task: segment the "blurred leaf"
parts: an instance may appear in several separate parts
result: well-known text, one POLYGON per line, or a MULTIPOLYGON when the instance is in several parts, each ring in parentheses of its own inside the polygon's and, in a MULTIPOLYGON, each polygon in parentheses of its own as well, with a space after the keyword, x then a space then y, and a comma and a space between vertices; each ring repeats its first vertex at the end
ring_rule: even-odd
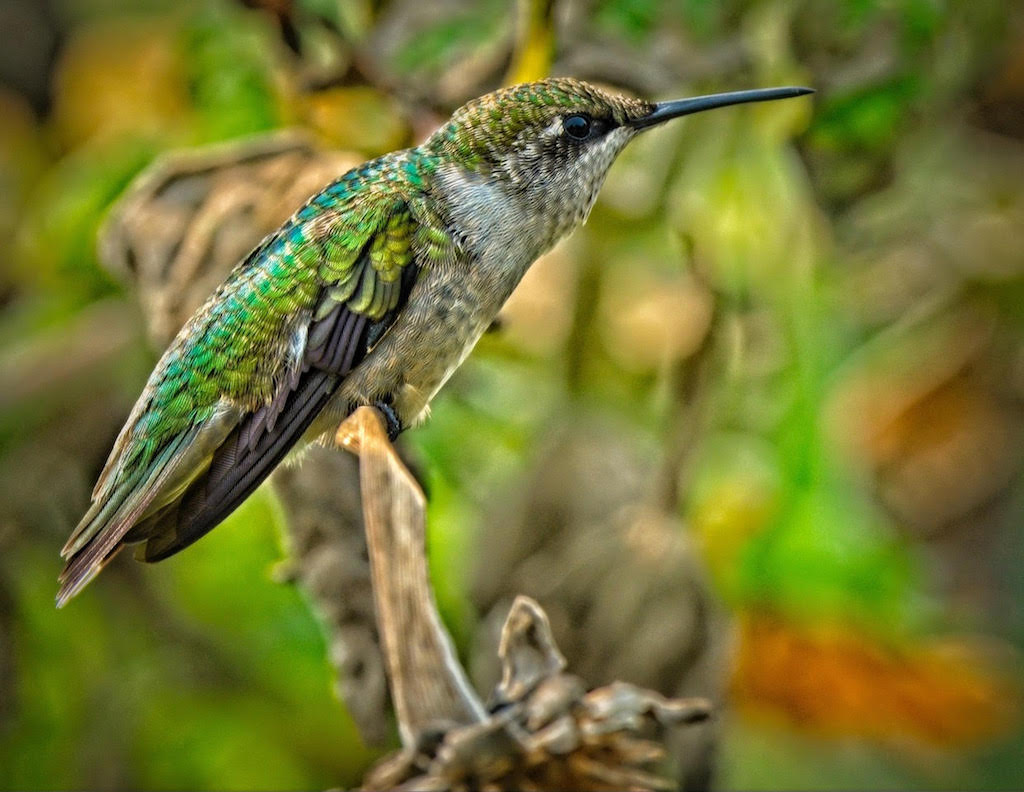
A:
POLYGON ((438 18, 404 42, 396 54, 395 65, 399 71, 407 74, 438 72, 504 30, 506 5, 496 0, 485 0, 467 6, 444 17, 438 18))
POLYGON ((782 622, 770 615, 754 614, 742 620, 741 645, 733 683, 741 707, 755 710, 769 708, 801 727, 824 735, 861 735, 903 742, 908 738, 932 745, 961 745, 981 742, 1005 732, 1019 717, 1019 686, 991 660, 983 644, 964 638, 933 640, 911 648, 894 647, 848 627, 824 625, 809 630, 782 622))
POLYGON ((91 141, 101 143, 144 137, 169 141, 181 138, 187 126, 189 99, 185 77, 185 66, 176 45, 177 23, 168 19, 133 21, 116 19, 96 23, 76 31, 61 54, 55 78, 54 106, 51 120, 58 140, 65 149, 72 149, 91 141))
MULTIPOLYGON (((46 167, 46 153, 41 143, 38 125, 26 101, 18 95, 0 87, 0 258, 7 262, 13 262, 15 258, 14 244, 24 206, 32 189, 46 167)), ((12 268, 9 264, 0 268, 0 296, 9 288, 8 279, 13 276, 12 268)))
POLYGON ((919 581, 907 552, 871 506, 848 493, 838 482, 796 494, 769 530, 754 536, 741 558, 744 599, 749 603, 763 603, 799 621, 840 620, 871 627, 892 636, 920 624, 921 616, 913 589, 919 581))
POLYGON ((753 435, 731 435, 722 433, 707 441, 697 467, 697 474, 689 489, 688 515, 690 524, 701 545, 704 556, 720 589, 733 605, 742 605, 744 580, 741 555, 755 538, 772 524, 778 514, 782 488, 781 471, 775 451, 768 442, 753 435))
POLYGON ((554 0, 517 0, 516 38, 512 60, 504 79, 504 84, 514 84, 539 80, 549 75, 556 46, 553 15, 556 5, 554 0))
POLYGON ((901 76, 851 93, 824 97, 811 127, 810 134, 815 144, 830 149, 856 147, 872 151, 891 145, 901 132, 915 100, 923 90, 918 76, 901 76))
POLYGON ((770 131, 757 124, 757 114, 741 112, 696 119, 697 127, 690 130, 684 161, 669 190, 671 224, 694 244, 694 254, 705 266, 714 288, 736 297, 754 290, 774 298, 799 299, 810 279, 817 243, 818 217, 799 172, 799 166, 784 149, 784 144, 765 133, 770 131))
POLYGON ((784 728, 778 719, 759 712, 760 717, 742 718, 724 737, 722 770, 720 780, 723 788, 753 790, 806 790, 810 792, 838 787, 862 790, 883 790, 923 788, 927 786, 922 773, 917 771, 893 751, 881 752, 866 750, 850 741, 823 738, 784 728))
POLYGON ((115 18, 150 13, 170 12, 185 7, 194 6, 207 0, 55 0, 53 4, 62 20, 71 25, 86 25, 95 20, 115 18))
POLYGON ((350 775, 363 768, 372 756, 362 745, 354 726, 330 691, 332 673, 325 656, 325 641, 300 590, 271 581, 270 569, 282 557, 279 543, 280 509, 266 487, 250 499, 202 543, 153 570, 165 601, 172 603, 188 623, 199 626, 245 682, 245 687, 220 704, 197 691, 193 702, 173 696, 153 706, 155 718, 146 739, 164 758, 156 763, 156 771, 175 774, 164 779, 161 786, 206 788, 230 777, 240 790, 255 784, 287 789, 338 784, 341 779, 323 775, 327 769, 350 775), (192 729, 182 734, 177 745, 168 742, 163 732, 168 718, 201 726, 205 739, 192 729), (258 732, 268 751, 254 756, 247 733, 258 732), (203 747, 207 757, 197 756, 191 768, 174 757, 203 747), (272 759, 283 754, 288 760, 287 764, 272 759), (222 713, 210 719, 211 708, 222 713))
POLYGON ((370 156, 378 156, 401 147, 408 139, 408 128, 401 117, 399 108, 392 98, 372 87, 336 87, 313 92, 304 98, 304 111, 309 124, 325 142, 336 147, 356 150, 370 156))
POLYGON ((906 46, 911 47, 929 44, 934 42, 936 34, 944 21, 944 13, 947 9, 947 3, 942 0, 903 0, 903 35, 906 46))
POLYGON ((329 21, 341 29, 364 32, 368 26, 372 13, 370 0, 296 0, 295 5, 299 11, 307 15, 318 17, 329 21))
POLYGON ((608 33, 622 35, 636 42, 641 40, 651 33, 656 23, 661 4, 656 0, 601 0, 594 12, 595 22, 608 33))
POLYGON ((20 550, 12 581, 20 607, 16 640, 21 698, 13 712, 4 713, 12 726, 0 744, 0 784, 5 788, 93 787, 142 788, 307 789, 354 783, 371 759, 340 704, 331 696, 331 677, 322 636, 300 591, 270 581, 268 568, 279 556, 274 530, 279 518, 266 493, 253 497, 212 536, 178 561, 144 569, 160 596, 139 601, 112 572, 63 611, 53 609, 55 562, 52 547, 20 550))
POLYGON ((715 35, 719 33, 722 17, 727 11, 721 3, 708 2, 707 0, 681 0, 679 5, 686 29, 703 42, 714 40, 715 35))
POLYGON ((241 7, 222 3, 206 3, 202 10, 189 18, 182 35, 183 53, 187 67, 188 89, 198 115, 196 142, 210 142, 273 129, 284 122, 284 98, 275 73, 275 57, 281 50, 269 20, 260 15, 246 13, 241 7))
POLYGON ((113 289, 112 279, 98 265, 95 251, 97 230, 106 211, 132 179, 157 154, 158 148, 152 141, 141 139, 124 139, 89 145, 59 161, 42 178, 30 196, 19 236, 19 256, 15 264, 15 272, 27 283, 74 299, 101 295, 113 289))

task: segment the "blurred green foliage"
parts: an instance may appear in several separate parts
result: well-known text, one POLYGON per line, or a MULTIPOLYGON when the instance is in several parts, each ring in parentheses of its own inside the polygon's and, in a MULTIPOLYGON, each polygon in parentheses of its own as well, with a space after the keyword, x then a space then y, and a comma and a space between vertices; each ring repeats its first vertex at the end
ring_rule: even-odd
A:
POLYGON ((134 601, 121 586, 75 609, 71 629, 67 620, 54 618, 52 604, 52 554, 46 545, 21 546, 11 564, 8 595, 19 604, 14 636, 20 649, 18 715, 0 746, 5 789, 97 787, 144 788, 313 788, 329 779, 353 774, 369 757, 352 725, 330 695, 330 675, 323 641, 298 590, 274 583, 266 572, 280 555, 275 535, 276 513, 272 500, 263 494, 250 500, 187 564, 170 564, 154 578, 155 601, 134 601), (136 627, 127 632, 111 612, 128 614, 136 627), (251 579, 231 578, 244 569, 257 572, 251 579))
POLYGON ((274 83, 274 52, 267 47, 266 25, 219 4, 211 4, 206 8, 188 19, 182 32, 181 56, 186 68, 187 88, 199 116, 196 142, 210 142, 269 130, 280 126, 283 120, 274 83))
MULTIPOLYGON (((665 293, 715 303, 710 422, 696 444, 678 511, 699 544, 719 596, 738 614, 778 618, 796 632, 826 624, 883 648, 925 646, 934 635, 966 633, 1000 645, 1018 679, 1023 638, 1021 438, 1024 391, 1024 187, 1021 183, 1024 21, 1003 2, 733 0, 727 3, 605 0, 591 3, 559 42, 556 63, 594 63, 594 49, 609 53, 600 79, 629 81, 667 69, 675 93, 805 81, 822 89, 813 104, 757 106, 699 118, 637 142, 618 163, 587 227, 551 256, 564 298, 527 284, 505 332, 485 339, 436 403, 430 423, 406 436, 430 492, 430 555, 441 610, 464 651, 478 619, 467 590, 478 525, 526 478, 545 439, 586 417, 629 439, 644 459, 658 459, 680 402, 672 384, 691 361, 709 319, 682 313, 665 293)), ((405 143, 408 127, 426 130, 458 90, 491 88, 507 54, 510 9, 502 3, 445 3, 425 20, 414 4, 302 0, 290 5, 301 42, 330 33, 343 74, 325 78, 284 45, 274 15, 227 1, 64 0, 53 5, 62 36, 49 97, 22 97, 14 85, 0 96, 0 259, 0 369, 26 378, 22 402, 2 401, 0 548, 0 788, 316 788, 355 783, 372 756, 336 699, 316 618, 299 590, 272 580, 282 514, 266 489, 190 551, 152 569, 118 565, 65 612, 52 610, 57 549, 82 508, 101 459, 77 458, 69 434, 115 432, 154 359, 139 360, 143 323, 93 375, 76 371, 41 398, 28 357, 104 298, 135 304, 98 262, 93 241, 107 211, 133 178, 162 152, 300 124, 331 145, 373 155, 405 143), (85 416, 67 415, 60 396, 94 390, 107 405, 85 416), (446 86, 434 97, 405 84, 446 86), (67 491, 45 492, 52 475, 67 491)), ((747 788, 1015 786, 1023 773, 1017 727, 994 729, 994 739, 898 757, 891 744, 819 739, 781 725, 740 718, 726 730, 722 784, 747 788)))

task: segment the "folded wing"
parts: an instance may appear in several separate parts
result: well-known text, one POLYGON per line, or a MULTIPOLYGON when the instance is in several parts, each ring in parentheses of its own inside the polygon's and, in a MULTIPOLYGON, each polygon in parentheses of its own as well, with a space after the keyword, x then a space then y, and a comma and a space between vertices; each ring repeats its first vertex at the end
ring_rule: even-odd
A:
POLYGON ((61 606, 91 580, 125 544, 140 544, 137 556, 152 562, 176 553, 212 529, 253 492, 301 438, 348 373, 358 365, 400 311, 418 274, 411 247, 413 221, 404 202, 393 199, 359 215, 357 224, 342 214, 332 223, 305 208, 288 225, 254 251, 183 330, 162 359, 121 434, 94 493, 92 505, 62 551, 67 560, 56 602, 61 606))

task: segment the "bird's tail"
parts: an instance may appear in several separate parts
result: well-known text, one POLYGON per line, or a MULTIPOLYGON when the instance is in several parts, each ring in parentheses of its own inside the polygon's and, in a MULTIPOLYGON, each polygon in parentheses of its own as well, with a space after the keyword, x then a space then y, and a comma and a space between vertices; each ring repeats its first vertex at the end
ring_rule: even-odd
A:
POLYGON ((61 551, 67 563, 58 578, 60 585, 56 598, 57 607, 61 607, 95 577, 116 555, 123 545, 122 540, 131 528, 143 517, 178 469, 182 458, 181 452, 191 444, 197 434, 194 430, 178 436, 161 451, 147 468, 137 475, 123 477, 97 496, 61 551))

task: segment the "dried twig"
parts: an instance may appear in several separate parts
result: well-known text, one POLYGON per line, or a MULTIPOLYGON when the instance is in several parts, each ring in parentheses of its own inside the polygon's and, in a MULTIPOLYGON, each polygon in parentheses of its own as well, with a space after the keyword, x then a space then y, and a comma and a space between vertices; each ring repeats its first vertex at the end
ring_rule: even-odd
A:
POLYGON ((711 706, 703 699, 670 699, 619 681, 588 693, 580 679, 564 672, 566 663, 554 642, 547 616, 535 601, 521 596, 515 601, 503 628, 499 650, 502 674, 488 714, 470 687, 439 617, 430 588, 425 549, 425 497, 388 440, 381 415, 372 407, 358 409, 338 430, 337 442, 359 454, 363 507, 380 634, 404 748, 375 767, 364 781, 367 789, 430 790, 511 789, 648 790, 675 788, 672 775, 654 771, 667 760, 666 739, 674 727, 706 720, 711 706))
POLYGON ((500 657, 504 672, 491 715, 483 722, 457 727, 391 756, 372 770, 365 780, 365 789, 430 790, 531 790, 554 789, 593 790, 648 790, 675 789, 678 784, 667 771, 666 736, 676 727, 706 720, 710 705, 702 699, 671 700, 621 681, 587 693, 581 679, 563 672, 564 661, 553 642, 546 615, 535 601, 520 595, 513 604, 502 633, 500 657))

